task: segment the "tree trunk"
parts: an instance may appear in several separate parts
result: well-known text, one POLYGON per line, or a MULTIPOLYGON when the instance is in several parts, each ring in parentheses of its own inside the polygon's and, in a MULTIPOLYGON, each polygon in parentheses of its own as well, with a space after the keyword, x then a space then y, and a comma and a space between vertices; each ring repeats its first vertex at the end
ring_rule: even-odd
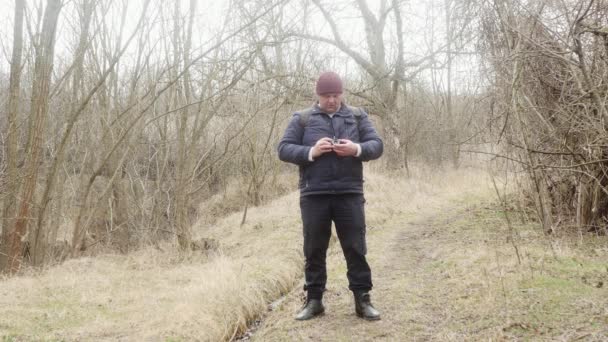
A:
MULTIPOLYGON (((189 211, 188 213, 189 203, 188 188, 191 165, 190 159, 187 157, 189 153, 188 148, 189 144, 186 140, 189 124, 190 106, 187 106, 180 111, 179 120, 177 124, 178 130, 178 153, 176 167, 176 183, 174 197, 175 223, 178 243, 181 250, 186 250, 190 248, 192 239, 190 230, 189 211)), ((189 17, 186 35, 183 45, 183 56, 180 52, 179 39, 179 20, 180 12, 179 5, 176 1, 174 19, 176 24, 175 27, 174 52, 175 56, 174 65, 176 69, 183 58, 184 69, 190 64, 190 49, 192 33, 193 19, 196 7, 196 1, 190 0, 189 17)), ((178 82, 175 97, 177 106, 186 105, 192 102, 192 96, 190 80, 190 73, 187 68, 183 74, 183 95, 178 82)))
POLYGON ((0 237, 4 240, 0 242, 0 271, 6 269, 8 264, 9 240, 9 231, 13 224, 15 196, 18 189, 17 184, 17 155, 18 135, 17 114, 19 110, 21 67, 23 39, 22 38, 23 32, 24 0, 17 0, 15 6, 15 17, 13 47, 11 62, 10 80, 9 87, 8 112, 7 140, 6 159, 7 170, 6 183, 6 191, 4 195, 3 203, 2 220, 3 233, 0 237))
MULTIPOLYGON (((72 113, 78 113, 78 109, 81 105, 80 101, 82 97, 84 84, 83 79, 84 56, 88 47, 89 31, 93 11, 95 7, 92 0, 87 0, 82 5, 82 12, 81 31, 73 65, 74 69, 72 81, 72 98, 73 102, 70 111, 71 114, 67 117, 67 129, 63 132, 64 138, 59 141, 55 159, 52 163, 47 177, 46 184, 40 203, 40 210, 37 222, 33 232, 32 251, 34 265, 40 265, 44 262, 45 248, 47 242, 54 243, 54 238, 47 240, 44 233, 44 222, 48 223, 47 210, 56 184, 62 185, 64 177, 58 175, 60 166, 63 161, 64 151, 72 127, 76 121, 77 117, 72 113)), ((50 221, 52 222, 48 236, 55 237, 60 223, 58 219, 60 215, 63 204, 63 188, 61 185, 56 193, 53 197, 58 206, 57 215, 51 216, 50 221)))
POLYGON ((36 52, 35 71, 32 93, 30 123, 30 130, 28 134, 28 147, 22 186, 17 205, 17 216, 12 231, 9 232, 8 261, 7 269, 11 274, 19 270, 22 260, 22 242, 28 232, 28 221, 38 179, 38 174, 43 142, 44 127, 48 110, 49 92, 50 81, 53 64, 56 26, 61 8, 61 0, 48 0, 45 12, 41 35, 41 40, 36 52))
POLYGON ((452 28, 452 0, 444 0, 446 19, 445 18, 446 28, 446 93, 445 106, 447 119, 445 120, 448 131, 447 140, 448 145, 446 149, 450 155, 449 157, 454 168, 458 168, 459 164, 459 147, 457 144, 457 133, 455 125, 456 121, 453 110, 452 91, 452 81, 453 65, 452 44, 453 35, 452 28))

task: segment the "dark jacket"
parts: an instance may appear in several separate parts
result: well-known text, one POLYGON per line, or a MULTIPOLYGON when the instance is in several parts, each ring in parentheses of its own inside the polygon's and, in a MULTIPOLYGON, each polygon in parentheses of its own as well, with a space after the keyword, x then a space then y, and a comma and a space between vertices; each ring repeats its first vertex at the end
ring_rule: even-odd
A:
POLYGON ((278 146, 279 158, 283 161, 299 165, 300 173, 299 187, 302 195, 327 194, 363 193, 363 170, 362 162, 379 158, 383 151, 383 143, 373 126, 366 113, 362 114, 357 125, 357 120, 349 107, 343 104, 341 108, 331 117, 321 111, 319 107, 315 105, 305 124, 300 119, 300 113, 296 112, 289 123, 284 135, 278 146), (361 155, 357 157, 340 157, 334 152, 325 153, 312 162, 308 160, 310 150, 318 140, 325 137, 343 139, 348 139, 361 145, 361 155))

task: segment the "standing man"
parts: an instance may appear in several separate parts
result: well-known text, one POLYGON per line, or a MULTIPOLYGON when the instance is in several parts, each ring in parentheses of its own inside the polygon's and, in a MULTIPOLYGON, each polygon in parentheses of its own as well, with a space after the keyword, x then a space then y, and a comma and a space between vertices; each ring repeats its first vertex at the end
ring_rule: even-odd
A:
POLYGON ((343 88, 340 76, 332 71, 320 74, 316 84, 317 103, 311 108, 294 114, 278 147, 279 159, 299 165, 300 206, 303 224, 305 268, 307 299, 303 309, 296 316, 296 320, 306 320, 324 312, 322 298, 327 279, 326 266, 326 254, 331 234, 331 221, 335 223, 336 230, 347 264, 347 275, 350 290, 354 293, 356 316, 369 320, 380 320, 380 314, 371 304, 369 292, 372 288, 371 271, 366 259, 365 224, 363 186, 363 167, 362 162, 379 158, 383 151, 383 144, 366 113, 358 108, 347 106, 342 97, 343 88))

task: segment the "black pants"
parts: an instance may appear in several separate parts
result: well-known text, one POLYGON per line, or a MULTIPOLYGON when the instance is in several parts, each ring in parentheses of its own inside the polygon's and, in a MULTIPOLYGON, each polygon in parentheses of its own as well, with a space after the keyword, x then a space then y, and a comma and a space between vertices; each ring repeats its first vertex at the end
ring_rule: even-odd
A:
POLYGON ((349 283, 349 289, 354 292, 366 292, 372 289, 371 271, 365 257, 367 251, 366 247, 365 234, 366 229, 365 222, 364 206, 365 200, 362 194, 344 194, 340 195, 312 195, 300 197, 300 204, 303 224, 305 267, 305 277, 306 283, 305 288, 308 293, 308 298, 321 299, 327 281, 326 262, 326 254, 331 234, 331 221, 335 223, 336 230, 347 264, 347 276, 349 283))

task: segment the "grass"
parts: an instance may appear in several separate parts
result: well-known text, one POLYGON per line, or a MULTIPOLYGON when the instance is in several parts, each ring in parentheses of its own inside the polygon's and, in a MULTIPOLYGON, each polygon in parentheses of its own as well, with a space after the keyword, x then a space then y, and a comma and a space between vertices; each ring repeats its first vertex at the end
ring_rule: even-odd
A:
POLYGON ((368 235, 369 253, 368 257, 375 277, 374 301, 385 316, 381 321, 370 324, 357 319, 352 312, 352 300, 346 285, 344 261, 338 248, 328 258, 329 272, 326 316, 311 323, 292 322, 292 316, 301 304, 301 291, 295 291, 279 310, 271 315, 256 334, 260 341, 307 340, 432 340, 447 341, 480 340, 494 341, 509 340, 576 340, 602 341, 608 339, 608 300, 605 285, 608 238, 585 235, 583 245, 577 236, 546 237, 535 222, 523 222, 513 208, 506 208, 512 227, 506 225, 504 208, 497 203, 492 188, 479 174, 467 175, 455 173, 438 179, 431 176, 424 181, 409 184, 388 176, 375 179, 367 196, 371 230, 368 235))
MULTIPOLYGON (((424 314, 419 306, 421 302, 419 294, 428 284, 422 273, 418 273, 410 263, 415 263, 415 255, 419 253, 433 253, 432 245, 423 250, 412 249, 410 241, 428 233, 420 219, 431 216, 440 221, 450 218, 448 213, 442 210, 446 204, 476 202, 478 195, 463 196, 479 182, 480 173, 465 171, 441 174, 418 170, 416 178, 407 179, 391 174, 373 175, 373 179, 366 183, 366 211, 368 227, 368 261, 372 268, 372 276, 375 286, 372 295, 374 301, 386 316, 379 322, 369 323, 354 316, 352 295, 347 287, 345 261, 337 245, 328 255, 328 283, 325 295, 326 309, 325 317, 308 322, 295 322, 292 317, 302 304, 302 290, 295 289, 281 307, 270 315, 258 332, 254 335, 254 339, 262 341, 357 340, 385 340, 392 341, 416 339, 416 331, 423 331, 432 324, 416 324, 417 318, 409 315, 416 313, 424 314), (400 232, 406 232, 411 225, 423 230, 414 236, 401 236, 400 232), (394 254, 403 251, 405 255, 394 254)), ((474 192, 485 193, 479 196, 487 198, 489 191, 482 189, 474 192)))
POLYGON ((222 248, 211 256, 199 253, 181 254, 171 245, 152 247, 127 255, 108 255, 67 261, 63 264, 40 272, 32 272, 0 281, 0 334, 4 339, 31 340, 98 340, 124 338, 132 340, 226 340, 244 330, 249 322, 266 310, 268 302, 290 290, 301 277, 301 254, 297 240, 300 230, 295 217, 297 196, 293 194, 267 206, 250 210, 249 224, 239 227, 240 217, 238 213, 219 221, 212 227, 195 227, 196 235, 220 239, 222 248))
MULTIPOLYGON (((563 243, 557 251, 553 245, 557 242, 543 235, 535 223, 515 223, 513 227, 521 237, 513 236, 514 242, 520 253, 521 263, 518 262, 513 244, 504 238, 509 235, 502 209, 495 204, 490 204, 468 208, 466 216, 453 221, 450 225, 451 229, 466 233, 463 243, 470 247, 465 251, 451 251, 444 256, 450 262, 436 262, 431 265, 436 273, 447 273, 453 281, 448 280, 451 290, 458 295, 452 303, 454 312, 458 312, 465 324, 456 320, 454 324, 447 326, 445 331, 456 331, 467 337, 495 339, 554 340, 577 338, 583 336, 592 340, 600 340, 607 337, 608 316, 605 310, 608 306, 605 285, 608 274, 606 267, 607 254, 590 257, 587 249, 563 243)), ((595 237, 595 244, 607 246, 608 241, 605 237, 595 237)))
MULTIPOLYGON (((245 331, 252 321, 268 313, 268 304, 285 294, 288 298, 275 308, 278 319, 269 319, 269 327, 275 340, 305 339, 328 328, 338 340, 348 340, 353 331, 371 327, 353 317, 342 254, 337 243, 331 248, 328 259, 330 282, 327 294, 332 310, 328 312, 329 319, 315 322, 316 333, 311 333, 306 324, 294 325, 292 316, 301 303, 303 256, 298 194, 294 192, 260 207, 249 209, 246 223, 241 226, 241 212, 236 212, 221 219, 201 221, 193 227, 194 236, 219 240, 221 249, 212 253, 180 253, 170 244, 147 248, 127 255, 110 255, 72 260, 45 270, 0 280, 0 334, 2 341, 142 340, 168 341, 229 340, 245 331), (340 317, 347 317, 346 324, 338 324, 340 317)), ((525 224, 513 217, 513 239, 523 262, 518 263, 502 209, 492 201, 491 187, 468 191, 480 185, 480 172, 462 171, 439 174, 420 169, 409 180, 401 174, 369 173, 366 185, 366 205, 370 264, 379 266, 392 260, 386 254, 395 244, 395 232, 406 226, 418 230, 422 249, 409 251, 409 258, 423 254, 427 261, 419 263, 420 269, 381 275, 379 286, 398 295, 384 299, 386 310, 394 309, 396 318, 406 323, 389 326, 378 325, 368 331, 370 338, 390 340, 388 333, 400 327, 399 337, 410 338, 417 336, 439 340, 482 339, 567 339, 586 335, 596 339, 607 334, 606 296, 608 244, 603 237, 587 237, 583 248, 576 243, 581 239, 547 239, 534 224, 525 224)))

